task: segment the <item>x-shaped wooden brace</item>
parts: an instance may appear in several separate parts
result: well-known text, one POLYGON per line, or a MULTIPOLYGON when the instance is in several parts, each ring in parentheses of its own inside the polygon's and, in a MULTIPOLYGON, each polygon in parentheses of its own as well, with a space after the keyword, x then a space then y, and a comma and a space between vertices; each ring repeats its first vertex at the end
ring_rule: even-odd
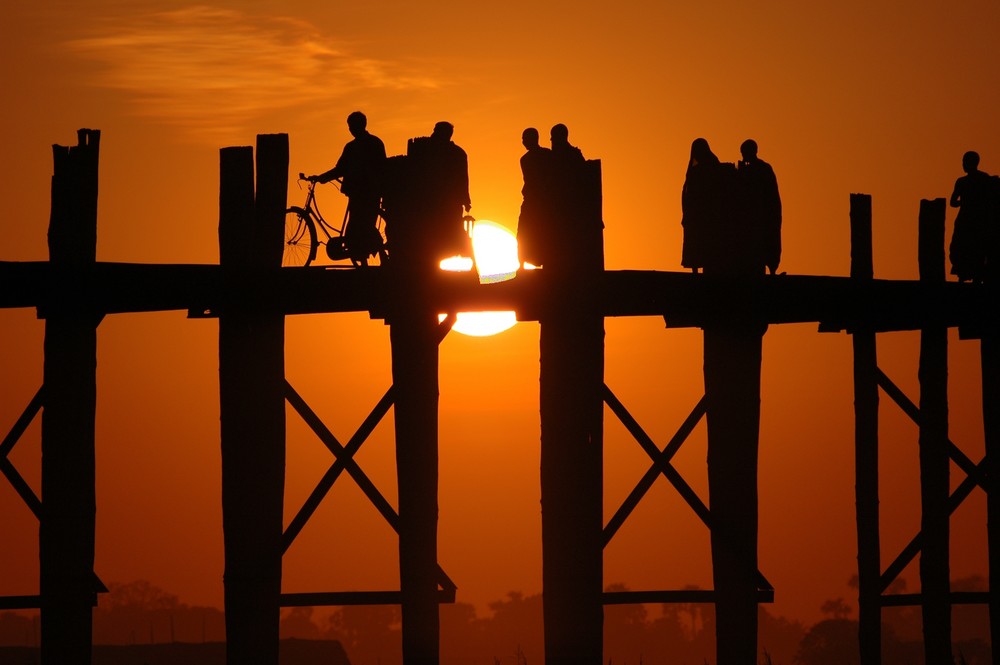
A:
MULTIPOLYGON (((37 520, 42 521, 42 502, 9 459, 9 455, 15 446, 44 405, 44 384, 38 390, 0 445, 0 470, 37 520)), ((40 596, 7 596, 0 598, 0 609, 28 609, 40 607, 40 596)), ((94 572, 94 601, 96 606, 96 594, 107 592, 107 588, 94 572)))
MULTIPOLYGON (((671 459, 707 412, 707 398, 703 396, 672 438, 662 450, 658 447, 606 384, 602 387, 604 401, 650 458, 653 463, 604 528, 604 545, 607 545, 650 488, 658 476, 663 475, 674 487, 705 525, 711 530, 713 520, 709 509, 671 463, 671 459)), ((761 602, 773 602, 773 587, 758 569, 755 573, 761 602)))
POLYGON ((9 459, 9 455, 15 445, 42 408, 44 400, 44 385, 37 392, 0 445, 0 470, 36 518, 40 520, 42 505, 40 500, 9 459))
MULTIPOLYGON (((985 470, 986 457, 977 465, 969 458, 949 439, 947 445, 949 458, 966 474, 966 478, 956 487, 949 497, 949 515, 953 514, 977 485, 988 492, 985 470)), ((880 580, 880 593, 884 593, 892 583, 921 550, 923 538, 922 531, 918 532, 882 574, 880 580)), ((876 381, 883 390, 915 424, 919 425, 921 421, 920 408, 902 392, 882 370, 876 367, 876 381)))
MULTIPOLYGON (((394 404, 393 386, 390 386, 345 446, 341 444, 317 415, 286 380, 285 385, 285 398, 336 458, 288 526, 282 537, 282 553, 286 552, 294 540, 342 473, 346 471, 394 531, 399 533, 399 517, 397 512, 385 498, 355 460, 354 456, 394 404)), ((443 602, 454 602, 457 587, 438 564, 437 573, 443 602)), ((439 325, 439 344, 455 322, 455 314, 450 314, 439 325)))

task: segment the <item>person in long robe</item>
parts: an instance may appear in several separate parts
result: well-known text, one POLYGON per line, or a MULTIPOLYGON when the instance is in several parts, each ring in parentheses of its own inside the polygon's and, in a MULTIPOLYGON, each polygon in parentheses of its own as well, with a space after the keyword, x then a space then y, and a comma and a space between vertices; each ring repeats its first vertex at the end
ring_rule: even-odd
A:
POLYGON ((520 260, 538 266, 543 265, 553 243, 547 230, 550 225, 552 212, 549 208, 548 202, 551 197, 550 173, 551 169, 551 150, 540 145, 538 129, 530 127, 522 132, 522 144, 526 151, 519 160, 523 180, 522 195, 523 199, 518 220, 517 237, 520 260))
POLYGON ((989 229, 991 215, 995 209, 996 186, 993 177, 979 169, 980 157, 975 151, 968 151, 963 156, 962 164, 965 175, 957 178, 950 200, 950 206, 959 208, 949 249, 951 272, 962 282, 966 281, 981 282, 985 278, 987 255, 987 242, 992 234, 989 229))
POLYGON ((740 224, 744 226, 747 243, 745 248, 748 271, 758 273, 766 270, 772 274, 776 273, 781 258, 781 237, 782 209, 777 180, 773 168, 758 156, 758 144, 752 139, 747 139, 741 146, 741 160, 737 166, 740 199, 739 208, 740 224))
POLYGON ((693 141, 681 197, 683 237, 681 265, 695 273, 708 269, 712 271, 724 269, 726 261, 725 252, 720 250, 725 246, 725 238, 729 198, 727 169, 712 151, 706 138, 698 138, 693 141))

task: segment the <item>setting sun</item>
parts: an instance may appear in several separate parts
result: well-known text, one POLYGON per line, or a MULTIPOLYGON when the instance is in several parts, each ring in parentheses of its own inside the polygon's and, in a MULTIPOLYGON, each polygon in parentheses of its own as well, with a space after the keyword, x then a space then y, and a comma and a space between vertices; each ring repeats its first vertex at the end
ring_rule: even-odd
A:
MULTIPOLYGON (((505 227, 489 220, 479 220, 474 223, 472 234, 474 261, 468 257, 454 256, 442 261, 440 265, 443 270, 458 271, 470 271, 475 265, 481 284, 494 283, 508 280, 514 277, 519 267, 516 236, 505 227)), ((459 312, 453 327, 455 331, 471 336, 490 336, 504 331, 512 327, 517 321, 514 311, 501 311, 497 312, 459 312)), ((439 315, 440 320, 444 320, 444 315, 439 315)))
MULTIPOLYGON (((924 3, 802 2, 605 3, 348 3, 92 0, 6 3, 0 30, 4 134, 0 196, 6 203, 0 264, 0 462, 0 662, 104 662, 100 648, 172 649, 182 642, 220 654, 227 639, 243 650, 254 640, 336 643, 353 663, 580 662, 733 663, 716 648, 754 645, 751 620, 726 635, 714 593, 739 577, 738 616, 757 620, 757 649, 735 663, 895 662, 1000 662, 1000 555, 990 487, 996 380, 991 351, 995 284, 957 284, 948 249, 957 228, 976 218, 976 186, 967 202, 965 153, 1000 187, 1000 68, 994 64, 1000 0, 924 3), (357 111, 381 146, 378 170, 383 249, 360 266, 320 245, 313 265, 264 271, 222 264, 257 260, 279 225, 270 212, 304 203, 297 173, 328 174, 361 133, 346 122, 357 111), (737 256, 760 250, 748 204, 754 171, 741 148, 752 139, 780 190, 779 266, 725 294, 683 260, 699 223, 683 208, 701 200, 704 236, 737 256), (588 510, 586 582, 570 585, 579 559, 558 549, 559 477, 591 462, 577 509, 588 510), (716 357, 745 347, 706 330, 738 323, 755 310, 767 311, 767 330, 739 382, 717 376, 743 367, 716 357), (719 415, 745 409, 757 436, 740 435, 751 464, 718 448, 719 415), (407 497, 410 452, 428 469, 411 477, 437 487, 414 505, 407 497), (729 575, 712 552, 738 531, 730 556, 756 564, 729 575), (410 256, 419 278, 411 302, 393 280, 410 256), (441 123, 448 127, 448 160, 422 151, 441 123), (882 295, 826 307, 826 287, 882 295), (593 167, 586 197, 569 195, 579 160, 593 167), (60 269, 61 249, 82 253, 83 271, 60 269), (76 640, 79 658, 34 655, 76 640), (604 272, 577 280, 576 263, 598 259, 604 272), (760 387, 722 408, 713 394, 760 387), (468 222, 466 238, 451 237, 462 214, 495 220, 468 222), (416 537, 406 520, 426 508, 426 530, 416 537), (258 610, 267 628, 228 628, 235 625, 258 610), (231 500, 232 476, 246 483, 248 501, 231 500), (441 647, 438 660, 413 654, 414 643, 441 647), (957 307, 977 323, 956 328, 948 312, 957 307), (65 175, 85 177, 86 206, 65 175), (568 648, 586 642, 590 660, 574 658, 568 648), (920 284, 933 252, 935 284, 920 284), (913 306, 907 325, 885 323, 913 306)), ((321 215, 344 233, 368 224, 376 192, 328 183, 316 188, 321 215)))

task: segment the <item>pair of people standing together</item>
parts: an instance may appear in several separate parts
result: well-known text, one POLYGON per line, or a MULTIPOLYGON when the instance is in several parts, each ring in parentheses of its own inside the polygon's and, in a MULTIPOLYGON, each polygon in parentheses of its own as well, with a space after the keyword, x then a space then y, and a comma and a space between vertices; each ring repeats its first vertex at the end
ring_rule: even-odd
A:
POLYGON ((776 272, 780 262, 781 248, 781 202, 776 177, 771 166, 758 157, 758 145, 750 138, 741 145, 741 159, 738 164, 722 163, 712 151, 706 139, 698 138, 693 142, 682 195, 682 223, 684 234, 681 265, 697 273, 750 275, 776 272))
POLYGON ((571 263, 584 249, 578 241, 586 236, 587 221, 593 216, 587 208, 585 192, 589 191, 587 180, 586 161, 581 150, 568 142, 569 131, 566 125, 559 123, 550 130, 550 148, 540 146, 538 129, 530 127, 522 132, 522 144, 526 150, 520 161, 523 180, 522 194, 523 200, 519 216, 517 237, 520 261, 538 266, 560 266, 565 256, 571 263))

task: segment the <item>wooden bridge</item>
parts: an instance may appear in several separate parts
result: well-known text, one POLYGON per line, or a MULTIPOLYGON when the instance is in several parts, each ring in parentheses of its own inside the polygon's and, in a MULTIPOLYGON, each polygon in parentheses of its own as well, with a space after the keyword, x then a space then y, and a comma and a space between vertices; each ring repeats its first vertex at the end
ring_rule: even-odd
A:
POLYGON ((439 662, 438 603, 454 602, 456 586, 437 562, 437 348, 453 319, 438 323, 438 312, 514 310, 520 320, 540 321, 541 480, 545 651, 546 663, 601 664, 603 604, 701 601, 716 604, 719 665, 756 663, 757 603, 772 601, 774 590, 757 566, 757 453, 760 394, 761 339, 768 324, 814 322, 820 331, 853 335, 861 663, 880 663, 881 607, 906 604, 923 606, 926 662, 950 662, 952 603, 988 603, 994 644, 1000 639, 1000 609, 996 592, 954 594, 949 584, 949 515, 977 486, 987 492, 990 581, 1000 578, 1000 493, 992 491, 998 442, 997 292, 993 286, 945 282, 943 199, 922 202, 920 220, 920 281, 873 280, 870 196, 851 196, 852 277, 780 276, 731 277, 648 271, 587 270, 569 275, 549 269, 522 272, 511 281, 481 285, 467 274, 439 273, 416 282, 391 269, 279 268, 289 165, 286 135, 260 135, 256 147, 221 150, 220 265, 140 265, 95 262, 99 131, 81 130, 77 147, 55 147, 49 262, 0 263, 0 308, 36 308, 45 325, 44 384, 0 446, 0 469, 40 521, 40 594, 0 598, 0 608, 41 608, 43 663, 90 663, 92 609, 102 586, 94 573, 96 334, 104 315, 180 309, 193 317, 218 317, 227 662, 276 665, 279 607, 297 605, 400 604, 405 664, 439 662), (393 383, 353 437, 341 445, 284 379, 284 316, 323 312, 365 312, 390 324, 393 383), (400 536, 400 591, 281 594, 281 556, 337 477, 346 471, 400 536), (703 328, 706 394, 672 440, 660 450, 603 381, 605 317, 663 316, 667 326, 703 328), (654 480, 663 475, 711 530, 714 590, 603 592, 602 551, 654 480), (878 413, 880 389, 920 426, 921 530, 887 568, 881 566, 878 496, 878 413), (947 329, 981 340, 987 456, 976 463, 947 439, 947 329), (305 420, 337 458, 291 524, 283 524, 286 400, 305 420), (603 421, 605 404, 647 452, 652 466, 620 509, 605 523, 602 508, 603 421), (352 456, 391 407, 394 413, 399 494, 395 509, 376 489, 352 456), (921 330, 919 405, 912 402, 877 368, 876 335, 895 330, 921 330), (671 458, 702 416, 708 419, 710 508, 671 465, 671 458), (37 496, 7 458, 21 433, 42 413, 42 499, 37 496), (886 595, 889 585, 919 553, 921 594, 886 595), (951 493, 948 467, 953 461, 966 476, 951 493))

